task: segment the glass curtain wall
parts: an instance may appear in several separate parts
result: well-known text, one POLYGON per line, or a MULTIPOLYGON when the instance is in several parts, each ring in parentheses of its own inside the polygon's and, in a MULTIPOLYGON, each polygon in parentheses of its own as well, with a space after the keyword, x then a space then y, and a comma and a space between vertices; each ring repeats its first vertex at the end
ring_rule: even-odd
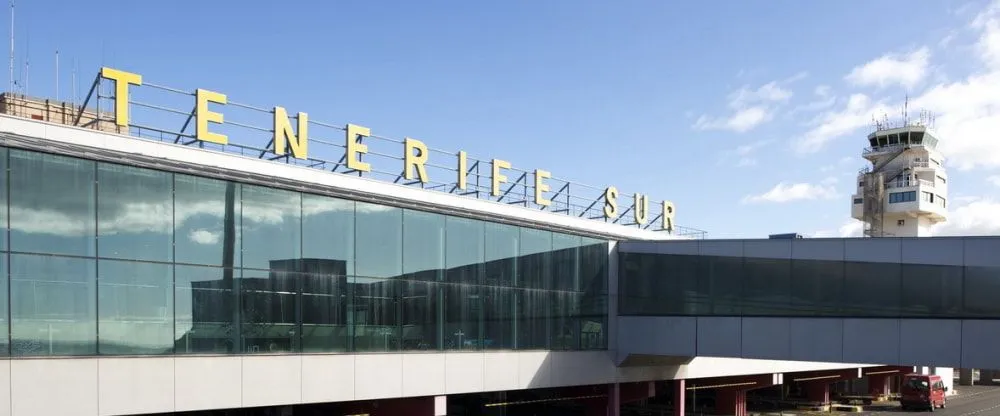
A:
POLYGON ((0 321, 10 329, 0 339, 1 353, 17 356, 205 354, 512 349, 606 349, 608 241, 388 206, 15 149, 0 148, 0 199, 4 238, 0 239, 0 268, 7 276, 0 280, 0 321))
POLYGON ((1000 268, 896 263, 830 261, 816 260, 630 253, 620 253, 619 290, 621 315, 661 315, 834 317, 987 318, 1000 319, 1000 303, 995 302, 1000 290, 1000 268))

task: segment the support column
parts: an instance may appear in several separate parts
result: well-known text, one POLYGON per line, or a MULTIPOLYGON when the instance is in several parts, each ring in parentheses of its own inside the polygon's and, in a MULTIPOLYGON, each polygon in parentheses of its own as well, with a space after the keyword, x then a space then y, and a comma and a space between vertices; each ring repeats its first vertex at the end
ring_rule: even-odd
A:
POLYGON ((739 416, 747 416, 746 403, 746 390, 735 388, 724 388, 716 390, 716 414, 720 415, 739 416))
POLYGON ((821 403, 819 405, 828 405, 830 401, 830 383, 824 380, 818 381, 804 383, 804 388, 806 395, 808 401, 821 403))
POLYGON ((979 376, 980 385, 993 385, 992 379, 994 378, 994 371, 987 369, 979 369, 980 378, 979 376))
POLYGON ((615 383, 609 387, 608 402, 607 416, 620 416, 620 403, 621 387, 619 383, 615 383))
POLYGON ((888 396, 891 392, 890 383, 891 374, 873 374, 868 376, 869 394, 876 398, 888 396))
POLYGON ((973 373, 973 369, 969 368, 964 369, 959 369, 959 386, 974 386, 973 373))
POLYGON ((686 400, 686 385, 685 380, 673 380, 673 392, 674 398, 673 403, 674 407, 673 416, 685 416, 686 400))

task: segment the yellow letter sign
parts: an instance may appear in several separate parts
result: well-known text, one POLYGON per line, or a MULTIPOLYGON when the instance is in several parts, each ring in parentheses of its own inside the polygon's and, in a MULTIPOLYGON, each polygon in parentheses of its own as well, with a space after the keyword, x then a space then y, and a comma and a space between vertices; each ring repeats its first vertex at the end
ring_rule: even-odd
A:
POLYGON ((115 120, 117 125, 121 127, 129 127, 128 89, 128 85, 142 85, 142 79, 141 75, 118 70, 106 67, 102 67, 101 72, 101 76, 115 81, 115 120))
POLYGON ((308 156, 308 117, 306 113, 299 112, 297 118, 298 132, 297 136, 293 131, 287 115, 287 111, 282 107, 275 106, 274 109, 274 152, 278 155, 286 155, 286 144, 291 148, 292 156, 299 159, 306 159, 308 156))
POLYGON ((226 135, 210 132, 208 130, 209 122, 222 124, 224 120, 223 114, 209 110, 208 105, 210 102, 224 105, 227 104, 227 97, 223 94, 202 89, 196 89, 196 116, 197 120, 196 129, 196 140, 205 141, 224 145, 228 143, 228 139, 226 135))

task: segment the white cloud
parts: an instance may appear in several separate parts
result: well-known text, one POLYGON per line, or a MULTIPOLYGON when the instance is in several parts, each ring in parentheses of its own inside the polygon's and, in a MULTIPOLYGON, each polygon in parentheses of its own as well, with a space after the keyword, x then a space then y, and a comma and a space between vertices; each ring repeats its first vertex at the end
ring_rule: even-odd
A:
POLYGON ((858 86, 874 86, 880 88, 898 84, 906 88, 913 88, 926 77, 928 70, 930 51, 926 46, 904 55, 890 54, 884 55, 863 65, 855 67, 845 78, 848 82, 858 86))
POLYGON ((814 238, 842 238, 861 237, 863 234, 863 229, 864 223, 858 220, 850 219, 838 228, 833 230, 823 230, 815 232, 811 237, 814 238))
POLYGON ((742 203, 783 203, 806 200, 834 199, 839 196, 833 186, 825 185, 816 185, 808 183, 789 183, 781 182, 768 191, 758 195, 749 195, 743 198, 742 203))
POLYGON ((759 125, 771 120, 774 116, 765 106, 756 106, 738 110, 730 117, 718 118, 714 118, 704 115, 700 116, 693 127, 699 130, 728 130, 740 133, 748 131, 759 125))
POLYGON ((1000 187, 1000 175, 994 175, 987 178, 988 182, 992 183, 995 186, 1000 187))
POLYGON ((221 237, 221 232, 215 232, 203 229, 194 229, 196 230, 191 230, 188 236, 189 240, 198 244, 208 245, 212 245, 216 244, 220 241, 221 237))
POLYGON ((794 93, 778 84, 791 82, 805 75, 797 75, 785 81, 773 81, 755 89, 751 89, 745 86, 734 92, 728 96, 728 106, 734 111, 731 115, 724 117, 713 117, 701 114, 692 127, 698 130, 728 130, 740 133, 748 131, 773 119, 775 107, 779 104, 785 102, 791 98, 794 93))
POLYGON ((828 142, 836 138, 852 132, 871 123, 872 115, 886 113, 889 107, 882 102, 874 102, 867 95, 858 93, 850 96, 843 110, 824 113, 809 123, 814 126, 799 137, 792 139, 792 147, 798 153, 803 154, 814 153, 823 149, 828 142))
POLYGON ((824 97, 828 97, 831 93, 832 90, 830 86, 826 85, 819 85, 815 87, 814 92, 817 96, 824 97))
POLYGON ((728 150, 722 153, 720 163, 729 165, 735 158, 735 167, 747 167, 756 166, 758 161, 753 155, 760 149, 774 143, 774 139, 763 139, 741 145, 732 150, 728 150))
MULTIPOLYGON (((976 16, 968 27, 978 32, 971 62, 979 65, 977 69, 963 79, 931 85, 910 99, 909 108, 930 110, 935 118, 934 127, 940 139, 939 147, 948 159, 950 166, 963 170, 978 168, 1000 168, 1000 140, 996 140, 996 132, 1000 130, 1000 1, 996 1, 976 16)), ((854 94, 842 109, 828 111, 809 123, 809 130, 791 139, 793 148, 800 154, 814 153, 824 148, 830 141, 855 132, 870 123, 873 117, 898 114, 903 104, 901 96, 891 103, 886 99, 875 99, 863 94, 854 94)), ((915 83, 924 58, 922 48, 906 57, 911 66, 899 68, 895 80, 902 84, 915 83)), ((869 71, 867 76, 860 68, 867 68, 870 64, 857 68, 849 76, 858 81, 889 82, 890 78, 875 77, 876 70, 869 71)), ((881 63, 870 68, 889 68, 888 61, 883 56, 881 63)))
MULTIPOLYGON (((960 198, 952 198, 953 203, 946 222, 939 223, 932 227, 931 236, 963 236, 1000 235, 1000 208, 1000 201, 991 198, 973 197, 964 197, 960 198), (958 200, 963 200, 958 204, 954 204, 958 200)), ((850 218, 837 229, 819 230, 811 236, 817 238, 841 237, 843 238, 863 236, 863 222, 850 218)))
POLYGON ((935 225, 931 230, 931 234, 935 236, 995 235, 1000 235, 1000 202, 991 198, 979 198, 964 205, 953 208, 948 216, 948 221, 935 225))

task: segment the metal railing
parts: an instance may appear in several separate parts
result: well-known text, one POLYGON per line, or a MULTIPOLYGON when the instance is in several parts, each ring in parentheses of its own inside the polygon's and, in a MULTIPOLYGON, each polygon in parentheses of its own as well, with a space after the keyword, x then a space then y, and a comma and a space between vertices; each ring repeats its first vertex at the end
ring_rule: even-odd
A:
MULTIPOLYGON (((671 221, 663 221, 662 202, 648 199, 648 212, 644 221, 637 220, 634 194, 618 191, 618 214, 608 219, 604 214, 606 187, 588 185, 553 176, 545 179, 549 188, 541 194, 551 202, 549 206, 535 204, 535 171, 513 167, 503 169, 508 181, 500 185, 499 195, 493 195, 492 160, 466 155, 464 190, 459 184, 460 152, 428 148, 426 167, 427 180, 408 179, 404 167, 405 141, 375 134, 357 137, 356 142, 367 146, 369 151, 359 156, 359 160, 370 165, 372 170, 364 172, 347 168, 346 126, 309 119, 309 156, 301 159, 275 153, 273 121, 275 111, 230 100, 225 105, 224 124, 210 124, 213 132, 228 136, 228 143, 224 145, 197 140, 195 133, 195 93, 144 81, 142 85, 129 87, 129 127, 121 128, 114 123, 114 84, 97 76, 85 100, 81 105, 71 104, 73 124, 82 127, 125 134, 136 138, 184 145, 311 168, 323 171, 357 176, 511 205, 515 205, 593 220, 656 231, 663 231, 682 237, 705 238, 707 231, 673 224, 673 212, 668 213, 671 221)), ((7 113, 23 116, 34 110, 52 110, 49 100, 41 101, 8 93, 6 101, 19 109, 8 108, 7 113)), ((298 117, 289 110, 291 124, 296 125, 298 117)), ((65 103, 60 102, 55 108, 65 108, 65 103)))

